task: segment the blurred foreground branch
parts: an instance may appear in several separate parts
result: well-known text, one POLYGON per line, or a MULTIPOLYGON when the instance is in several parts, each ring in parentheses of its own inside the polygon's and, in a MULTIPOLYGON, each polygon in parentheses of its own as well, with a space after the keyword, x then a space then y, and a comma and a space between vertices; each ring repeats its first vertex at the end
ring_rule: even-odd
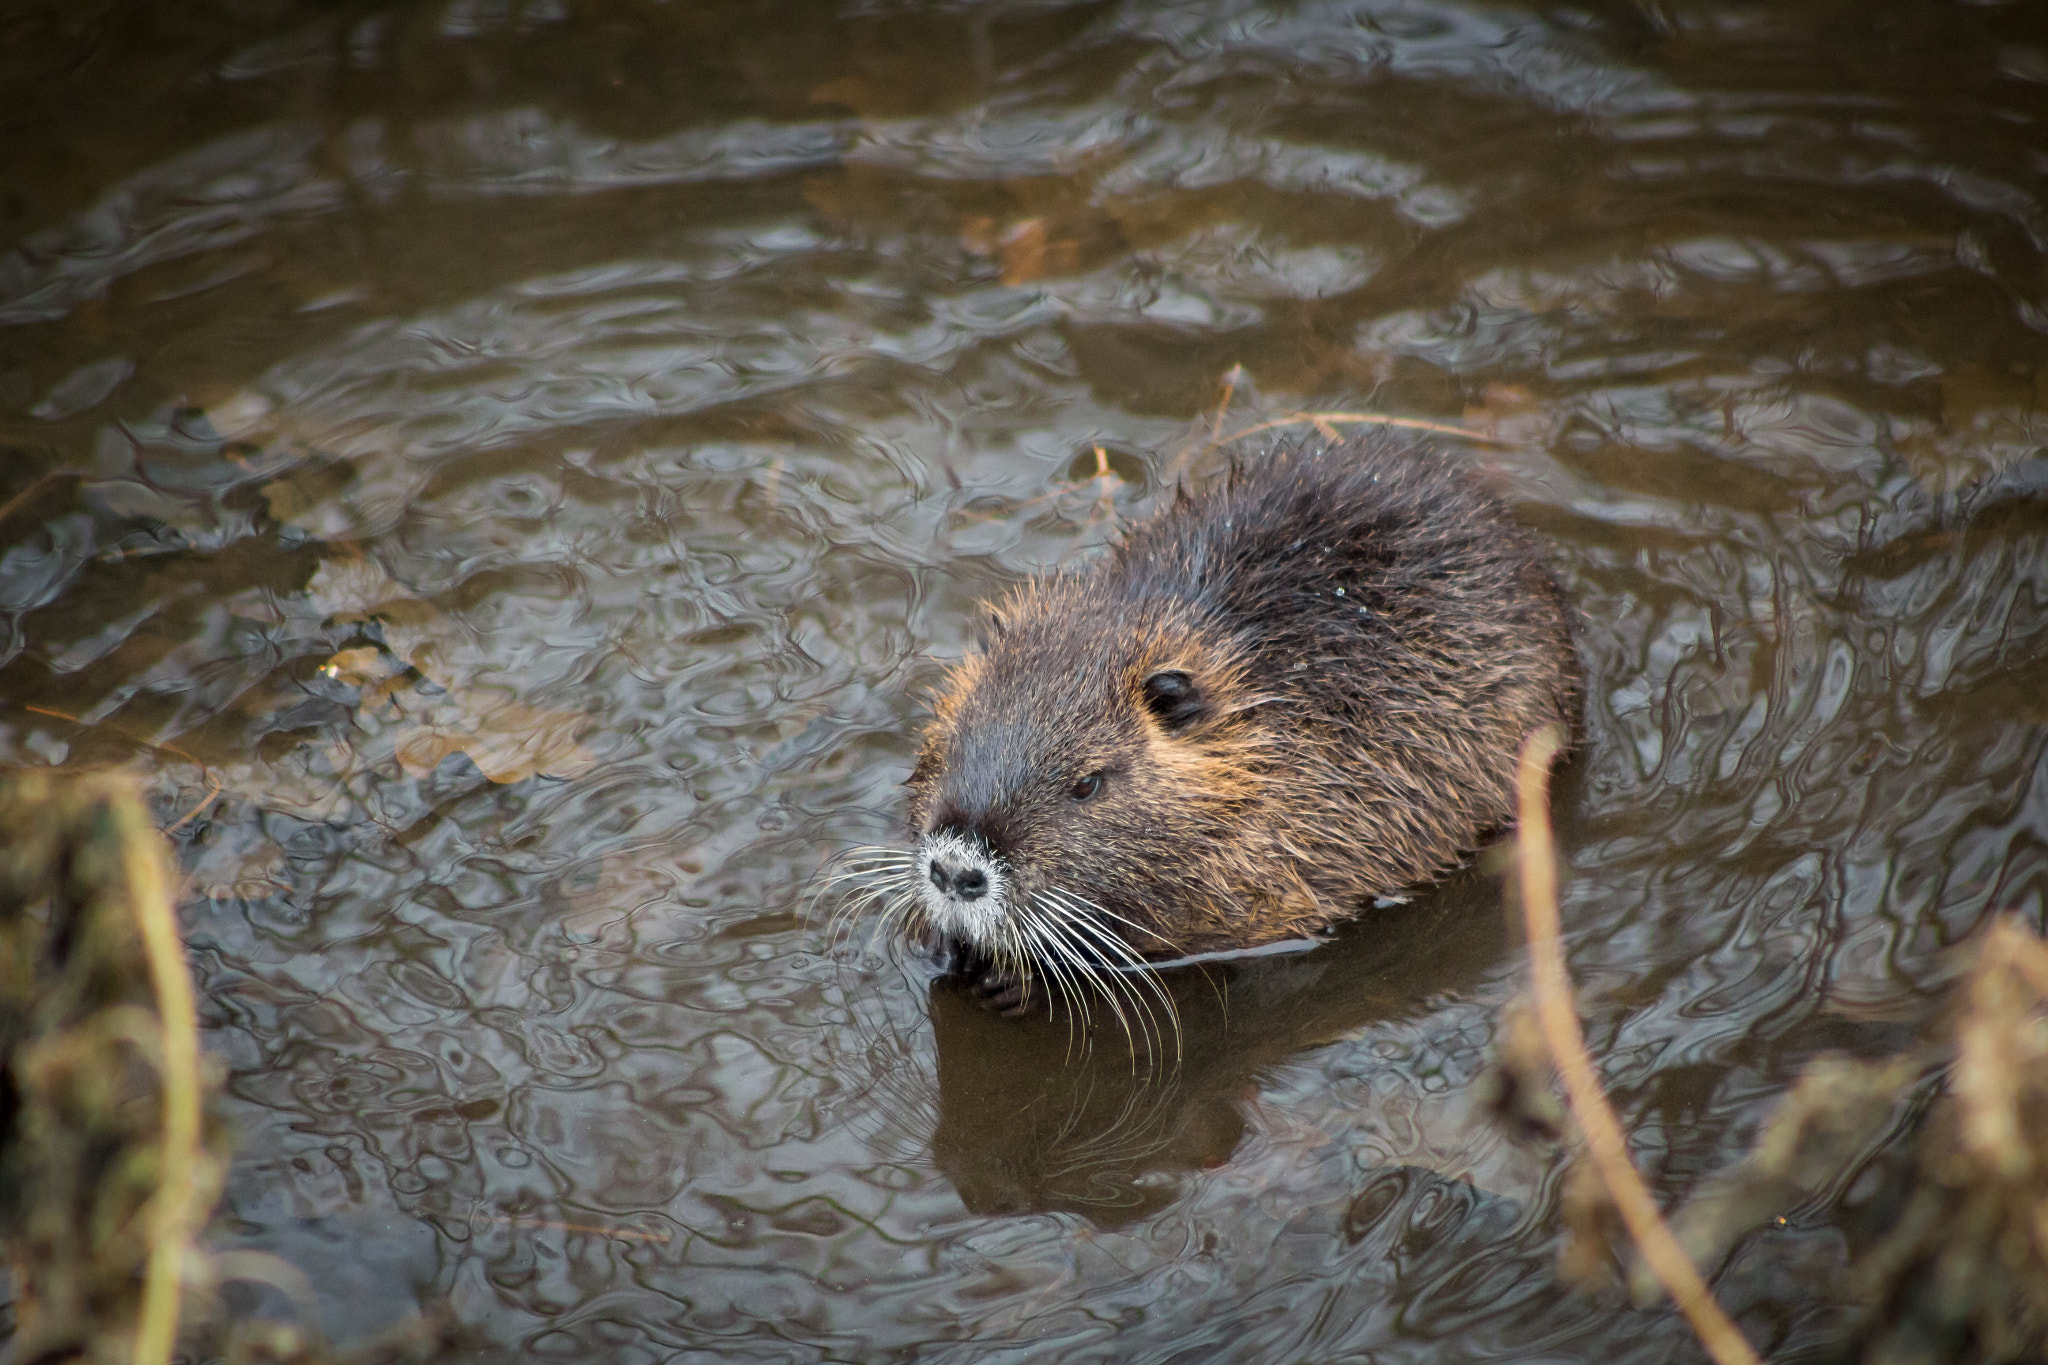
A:
POLYGON ((1876 1184, 1891 1215, 1852 1259, 1846 1285, 1863 1310, 1843 1357, 1873 1365, 1946 1365, 1950 1362, 2039 1359, 2048 1329, 2048 944, 2014 919, 2000 919, 1981 937, 1950 999, 1944 1039, 1883 1060, 1823 1056, 1810 1063, 1764 1127, 1749 1155, 1707 1180, 1671 1221, 1679 1238, 1700 1264, 1718 1265, 1749 1232, 1783 1220, 1785 1212, 1856 1183, 1876 1184), (1858 1182, 1865 1171, 1885 1178, 1858 1182))
POLYGON ((2014 918, 1999 919, 1978 939, 1949 996, 1946 1027, 1930 1041, 1878 1061, 1826 1054, 1807 1064, 1743 1158, 1705 1180, 1666 1224, 1628 1155, 1625 1139, 1585 1051, 1565 966, 1557 913, 1555 860, 1547 808, 1547 774, 1561 739, 1548 730, 1525 745, 1519 774, 1521 891, 1531 951, 1533 1011, 1505 1019, 1500 1052, 1501 1107, 1522 1132, 1562 1138, 1567 1124, 1549 1088, 1551 1068, 1563 1082, 1582 1157, 1565 1189, 1576 1260, 1607 1259, 1609 1242, 1598 1225, 1618 1215, 1636 1248, 1628 1276, 1637 1303, 1669 1292, 1719 1363, 1757 1358, 1711 1296, 1700 1274, 1720 1266, 1744 1238, 1761 1228, 1782 1226, 1803 1205, 1831 1206, 1852 1247, 1843 1288, 1860 1310, 1837 1358, 1869 1365, 1936 1365, 2040 1358, 2048 1333, 2048 943, 2014 918), (1858 1203, 1886 1216, 1860 1233, 1841 1205, 1851 1187, 1866 1188, 1858 1203))
POLYGON ((166 850, 131 783, 109 775, 67 780, 19 773, 0 783, 0 1101, 0 1226, 13 1262, 18 1325, 10 1360, 167 1363, 176 1340, 184 1281, 195 1260, 193 1241, 219 1194, 227 1144, 206 1110, 220 1080, 200 1055, 192 987, 171 906, 166 850))
POLYGON ((1519 865, 1522 904, 1531 954, 1532 993, 1542 1041, 1563 1082, 1573 1118, 1604 1188, 1658 1282, 1670 1293, 1718 1365, 1756 1365, 1757 1355, 1712 1297, 1700 1275, 1659 1214, 1651 1194, 1632 1163, 1620 1126, 1604 1095, 1585 1047, 1573 999, 1560 936, 1554 845, 1548 807, 1548 776, 1564 738, 1554 725, 1535 734, 1524 744, 1518 773, 1519 865))
POLYGON ((11 1274, 16 1322, 3 1365, 167 1365, 182 1341, 188 1354, 238 1365, 414 1365, 452 1358, 462 1345, 445 1313, 413 1318, 337 1354, 303 1323, 231 1319, 214 1291, 236 1280, 272 1285, 310 1308, 304 1275, 273 1257, 243 1250, 210 1255, 197 1244, 222 1189, 229 1144, 214 1109, 222 1084, 219 1067, 200 1047, 194 988, 173 908, 169 854, 133 784, 117 775, 0 774, 0 1242, 11 1274))

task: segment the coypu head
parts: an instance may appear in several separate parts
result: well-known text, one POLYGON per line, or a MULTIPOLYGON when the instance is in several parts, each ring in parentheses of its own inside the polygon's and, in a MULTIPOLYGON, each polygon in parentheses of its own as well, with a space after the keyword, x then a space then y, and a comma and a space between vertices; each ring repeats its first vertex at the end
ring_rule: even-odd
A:
POLYGON ((1084 580, 1065 578, 1026 586, 999 609, 987 647, 953 669, 942 686, 910 780, 907 815, 914 846, 909 872, 917 896, 909 927, 1008 974, 1087 975, 1093 967, 1130 965, 1191 950, 1184 906, 1215 893, 1211 856, 1236 833, 1240 815, 1259 797, 1261 742, 1250 715, 1261 699, 1248 691, 1244 659, 1223 631, 1205 627, 1185 600, 1091 601, 1084 580))

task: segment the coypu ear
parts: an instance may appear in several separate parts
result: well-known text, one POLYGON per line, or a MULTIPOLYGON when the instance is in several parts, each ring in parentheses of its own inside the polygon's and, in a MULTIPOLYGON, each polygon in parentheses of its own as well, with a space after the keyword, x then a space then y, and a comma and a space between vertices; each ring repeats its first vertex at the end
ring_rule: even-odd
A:
POLYGON ((1205 703, 1189 674, 1179 670, 1167 670, 1152 675, 1143 682, 1143 694, 1147 707, 1169 733, 1184 730, 1205 712, 1205 703))

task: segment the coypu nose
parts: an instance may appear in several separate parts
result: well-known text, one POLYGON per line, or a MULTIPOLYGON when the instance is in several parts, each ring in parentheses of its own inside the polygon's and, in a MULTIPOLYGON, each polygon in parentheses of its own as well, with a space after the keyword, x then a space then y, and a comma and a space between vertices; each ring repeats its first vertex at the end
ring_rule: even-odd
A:
POLYGON ((964 901, 977 900, 988 892, 988 878, 982 869, 973 866, 957 867, 935 858, 931 863, 929 876, 934 886, 942 892, 964 901))

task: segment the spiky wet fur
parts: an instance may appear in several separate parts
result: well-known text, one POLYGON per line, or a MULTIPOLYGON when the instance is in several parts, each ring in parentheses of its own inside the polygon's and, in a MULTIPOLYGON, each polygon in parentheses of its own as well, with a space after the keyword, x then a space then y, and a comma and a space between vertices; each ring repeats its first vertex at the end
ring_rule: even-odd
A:
MULTIPOLYGON (((1452 456, 1432 447, 1377 438, 1284 444, 1239 462, 1204 492, 1187 491, 1092 564, 1029 581, 995 608, 991 638, 945 678, 910 781, 907 817, 913 838, 950 830, 982 840, 1008 872, 1007 908, 1022 919, 1058 908, 1091 923, 1071 936, 1085 952, 1110 961, 1099 940, 1112 936, 1132 954, 1153 958, 1255 945, 1308 933, 1452 868, 1489 833, 1511 823, 1516 752, 1530 730, 1575 714, 1576 666, 1565 605, 1536 543, 1452 456), (1147 706, 1145 680, 1168 671, 1188 674, 1201 706, 1177 732, 1147 706), (1091 772, 1106 773, 1099 795, 1075 801, 1075 782, 1091 772)), ((969 945, 1001 960, 1009 944, 969 945)), ((906 904, 912 931, 929 926, 906 904)))

